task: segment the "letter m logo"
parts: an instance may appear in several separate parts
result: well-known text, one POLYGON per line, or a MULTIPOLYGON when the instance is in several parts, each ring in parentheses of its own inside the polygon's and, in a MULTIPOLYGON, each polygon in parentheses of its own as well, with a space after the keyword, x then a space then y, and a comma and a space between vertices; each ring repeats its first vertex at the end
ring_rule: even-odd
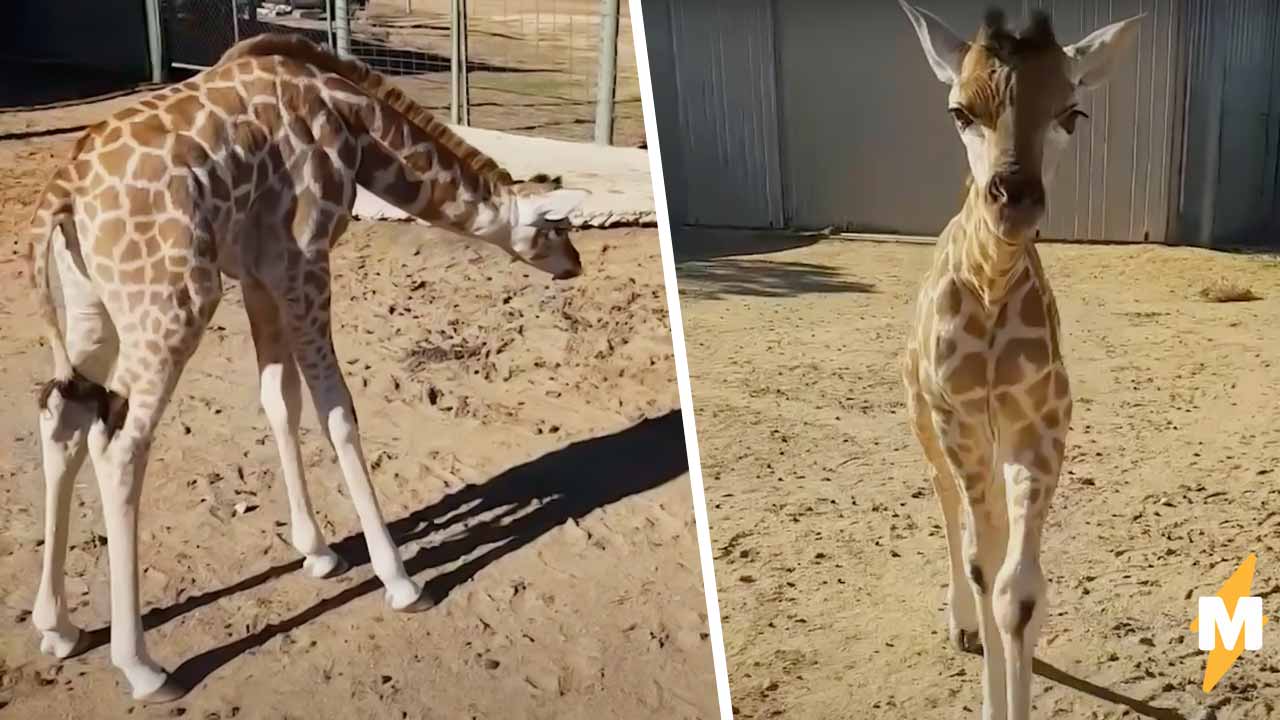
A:
POLYGON ((1259 651, 1263 646, 1263 614, 1262 597, 1238 597, 1234 614, 1229 613, 1223 598, 1218 596, 1199 597, 1198 642, 1200 651, 1211 651, 1217 649, 1216 636, 1221 637, 1223 650, 1238 650, 1240 635, 1244 634, 1244 650, 1259 651))

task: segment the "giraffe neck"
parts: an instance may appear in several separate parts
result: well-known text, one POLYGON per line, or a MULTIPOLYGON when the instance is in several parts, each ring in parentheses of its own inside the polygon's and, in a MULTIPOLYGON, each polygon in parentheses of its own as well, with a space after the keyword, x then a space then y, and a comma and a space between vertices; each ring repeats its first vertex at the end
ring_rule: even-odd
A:
POLYGON ((362 144, 357 180, 366 189, 414 217, 465 235, 492 239, 510 232, 516 220, 510 176, 495 167, 480 166, 457 151, 457 137, 451 144, 429 128, 420 127, 376 98, 370 98, 362 114, 366 132, 362 144))
POLYGON ((970 181, 964 206, 951 225, 951 236, 952 263, 959 276, 969 282, 988 308, 998 305, 1005 297, 1010 287, 1025 267, 1029 255, 1035 252, 1030 239, 1000 237, 987 221, 983 206, 982 189, 970 181))
MULTIPOLYGON (((497 241, 508 235, 519 218, 510 175, 494 161, 469 145, 424 108, 363 63, 338 56, 296 34, 265 33, 235 45, 224 54, 213 73, 235 75, 248 69, 256 76, 262 62, 270 65, 269 73, 298 82, 280 97, 298 101, 306 122, 317 123, 317 108, 332 108, 358 141, 360 150, 355 180, 369 191, 415 217, 460 233, 497 241)), ((338 162, 356 161, 338 154, 338 162)), ((331 154, 335 148, 321 146, 331 154)))

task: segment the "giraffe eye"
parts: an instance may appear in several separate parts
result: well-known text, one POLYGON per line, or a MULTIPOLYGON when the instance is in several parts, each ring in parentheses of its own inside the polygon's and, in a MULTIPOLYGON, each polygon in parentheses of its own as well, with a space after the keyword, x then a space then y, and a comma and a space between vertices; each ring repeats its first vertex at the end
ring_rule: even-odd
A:
POLYGON ((1058 121, 1061 126, 1069 135, 1074 133, 1077 122, 1079 118, 1086 118, 1090 117, 1084 112, 1077 108, 1071 108, 1060 116, 1058 121))
POLYGON ((974 119, 967 111, 959 107, 950 107, 947 112, 951 115, 957 126, 961 131, 966 130, 974 124, 974 119))

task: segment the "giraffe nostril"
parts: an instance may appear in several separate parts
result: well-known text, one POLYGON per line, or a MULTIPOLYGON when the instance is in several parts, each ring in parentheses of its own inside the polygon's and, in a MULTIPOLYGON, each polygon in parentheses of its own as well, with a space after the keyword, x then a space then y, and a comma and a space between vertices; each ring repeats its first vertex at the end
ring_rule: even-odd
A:
POLYGON ((1027 207, 1038 207, 1044 204, 1044 189, 1040 179, 1016 173, 1002 173, 994 176, 988 186, 988 197, 993 203, 1004 206, 1016 208, 1027 207))

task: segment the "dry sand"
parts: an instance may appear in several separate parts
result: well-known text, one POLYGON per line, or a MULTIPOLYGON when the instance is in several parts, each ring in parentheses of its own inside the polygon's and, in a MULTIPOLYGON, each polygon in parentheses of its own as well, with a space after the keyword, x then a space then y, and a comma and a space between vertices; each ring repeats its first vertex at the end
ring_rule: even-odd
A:
MULTIPOLYGON (((981 701, 980 658, 951 651, 945 629, 946 547, 923 456, 908 428, 896 363, 905 339, 917 284, 933 253, 932 246, 830 240, 777 253, 681 263, 677 266, 735 718, 975 718, 981 701)), ((1036 718, 1190 718, 1212 704, 1219 720, 1262 719, 1280 713, 1280 666, 1275 649, 1245 655, 1207 699, 1200 689, 1205 661, 1189 628, 1197 596, 1215 591, 1250 551, 1259 554, 1254 590, 1274 617, 1280 605, 1280 261, 1182 248, 1046 246, 1043 257, 1061 306, 1066 358, 1077 400, 1066 465, 1045 538, 1044 558, 1052 606, 1037 655, 1046 665, 1033 686, 1036 718), (1226 275, 1263 296, 1257 303, 1210 304, 1199 299, 1199 289, 1226 275)))
MULTIPOLYGON (((50 372, 50 359, 38 336, 22 264, 11 255, 43 177, 70 148, 72 136, 0 142, 0 236, 0 367, 0 533, 0 717, 17 719, 125 717, 264 718, 712 718, 718 713, 657 236, 652 228, 578 233, 587 275, 560 285, 485 249, 409 224, 354 223, 335 259, 336 344, 360 411, 364 443, 383 507, 414 576, 447 599, 423 615, 398 615, 386 609, 338 471, 308 409, 302 434, 306 468, 322 528, 355 569, 337 580, 310 580, 287 542, 287 507, 274 445, 256 399, 256 367, 239 291, 232 284, 160 427, 142 501, 142 596, 151 654, 197 688, 175 706, 133 707, 104 644, 62 665, 40 655, 28 616, 40 569, 43 497, 33 392, 50 372)), ((102 519, 91 469, 85 468, 76 487, 68 568, 69 600, 75 621, 104 641, 109 599, 102 519)))

